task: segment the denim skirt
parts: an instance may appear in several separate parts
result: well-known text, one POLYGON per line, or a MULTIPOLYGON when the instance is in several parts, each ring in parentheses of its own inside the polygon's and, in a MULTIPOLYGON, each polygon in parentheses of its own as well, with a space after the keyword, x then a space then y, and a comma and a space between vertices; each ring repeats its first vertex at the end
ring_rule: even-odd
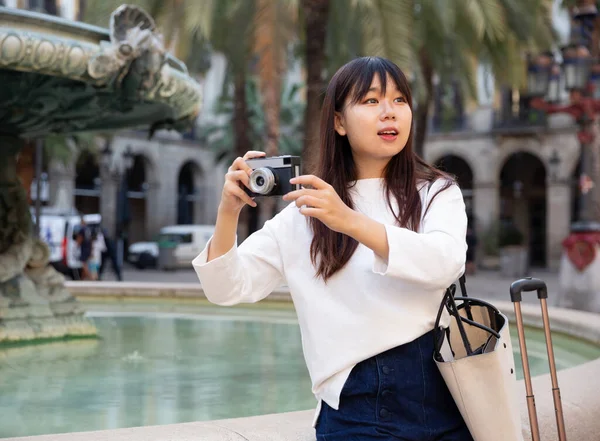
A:
POLYGON ((316 426, 317 441, 389 440, 422 441, 472 441, 472 438, 433 359, 433 330, 411 342, 394 348, 360 362, 354 367, 341 392, 339 410, 335 410, 323 402, 316 426))

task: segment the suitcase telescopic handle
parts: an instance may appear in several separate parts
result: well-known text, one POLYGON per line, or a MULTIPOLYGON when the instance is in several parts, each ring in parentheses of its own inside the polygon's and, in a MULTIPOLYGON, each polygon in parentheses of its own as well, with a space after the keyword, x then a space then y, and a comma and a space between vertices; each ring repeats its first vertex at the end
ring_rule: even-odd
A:
POLYGON ((522 292, 537 291, 538 299, 547 299, 548 296, 547 289, 545 282, 536 278, 528 277, 516 281, 511 284, 510 288, 510 292, 511 300, 513 303, 522 301, 522 292))
POLYGON ((510 287, 510 294, 514 307, 524 378, 526 393, 526 398, 532 437, 532 441, 539 441, 540 437, 539 426, 536 411, 535 400, 532 385, 524 331, 523 317, 521 310, 522 292, 537 291, 537 295, 541 305, 542 313, 542 318, 547 350, 556 420, 558 429, 559 441, 566 441, 566 432, 560 392, 557 375, 547 304, 548 293, 546 284, 542 280, 530 277, 527 277, 513 282, 510 287))

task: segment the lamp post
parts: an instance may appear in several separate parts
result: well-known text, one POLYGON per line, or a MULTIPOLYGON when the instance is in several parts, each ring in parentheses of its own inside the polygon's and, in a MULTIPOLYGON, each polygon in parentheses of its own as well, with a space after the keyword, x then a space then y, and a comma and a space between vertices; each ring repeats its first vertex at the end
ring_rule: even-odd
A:
POLYGON ((115 233, 117 246, 117 260, 119 268, 123 267, 124 247, 124 242, 126 238, 126 232, 125 225, 128 221, 129 216, 127 195, 128 189, 127 180, 129 170, 133 167, 134 159, 134 155, 130 146, 127 146, 124 151, 120 154, 120 158, 114 154, 108 140, 101 152, 103 168, 118 182, 116 197, 115 217, 116 223, 115 233))
POLYGON ((600 170, 596 169, 593 161, 596 138, 594 125, 600 110, 600 60, 596 59, 599 41, 592 40, 594 28, 598 11, 594 0, 582 0, 577 8, 573 8, 570 44, 562 49, 562 65, 555 59, 552 53, 547 52, 528 58, 528 92, 532 98, 531 106, 549 113, 566 113, 575 117, 578 127, 578 138, 581 144, 579 163, 580 177, 579 175, 578 208, 575 221, 571 224, 571 233, 562 243, 567 256, 579 273, 583 271, 596 259, 596 249, 600 242, 600 219, 595 206, 593 187, 600 184, 600 170), (569 92, 569 103, 561 103, 560 93, 563 86, 569 92))

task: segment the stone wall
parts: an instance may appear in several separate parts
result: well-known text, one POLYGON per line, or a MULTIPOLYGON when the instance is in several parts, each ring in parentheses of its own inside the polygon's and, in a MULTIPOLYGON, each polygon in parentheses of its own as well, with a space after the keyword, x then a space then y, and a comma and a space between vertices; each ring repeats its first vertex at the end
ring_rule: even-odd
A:
POLYGON ((473 174, 473 197, 474 213, 477 223, 477 231, 480 237, 494 220, 498 219, 500 211, 500 175, 504 164, 511 155, 520 152, 530 153, 541 161, 546 169, 546 221, 547 229, 546 238, 547 260, 549 268, 558 269, 562 252, 561 242, 568 235, 571 218, 571 177, 576 167, 580 148, 577 138, 572 129, 567 128, 548 132, 535 133, 524 136, 509 135, 477 134, 470 133, 430 137, 426 147, 426 160, 434 163, 446 155, 458 156, 468 164, 473 174), (557 175, 553 177, 550 172, 550 158, 555 151, 560 159, 557 175))

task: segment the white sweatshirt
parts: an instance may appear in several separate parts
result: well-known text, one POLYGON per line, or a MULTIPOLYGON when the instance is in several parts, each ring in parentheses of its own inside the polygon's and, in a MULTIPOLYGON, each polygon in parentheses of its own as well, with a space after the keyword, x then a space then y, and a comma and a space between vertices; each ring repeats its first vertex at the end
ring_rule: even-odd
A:
MULTIPOLYGON (((458 186, 453 185, 436 196, 424 219, 418 233, 399 227, 386 201, 382 179, 366 179, 358 181, 350 191, 356 210, 385 225, 389 247, 388 263, 360 243, 348 263, 325 284, 320 278, 316 278, 309 251, 313 234, 307 221, 293 202, 241 244, 239 248, 235 246, 224 255, 207 263, 207 253, 211 242, 192 262, 208 300, 220 306, 256 302, 266 297, 277 287, 287 283, 298 316, 304 354, 312 384, 312 390, 318 401, 316 420, 322 400, 337 410, 341 391, 352 369, 358 362, 397 346, 410 342, 433 329, 437 312, 445 289, 463 273, 466 256, 466 237, 467 219, 462 194, 458 186)), ((421 184, 420 195, 424 210, 432 196, 446 184, 441 178, 430 187, 421 184)))

